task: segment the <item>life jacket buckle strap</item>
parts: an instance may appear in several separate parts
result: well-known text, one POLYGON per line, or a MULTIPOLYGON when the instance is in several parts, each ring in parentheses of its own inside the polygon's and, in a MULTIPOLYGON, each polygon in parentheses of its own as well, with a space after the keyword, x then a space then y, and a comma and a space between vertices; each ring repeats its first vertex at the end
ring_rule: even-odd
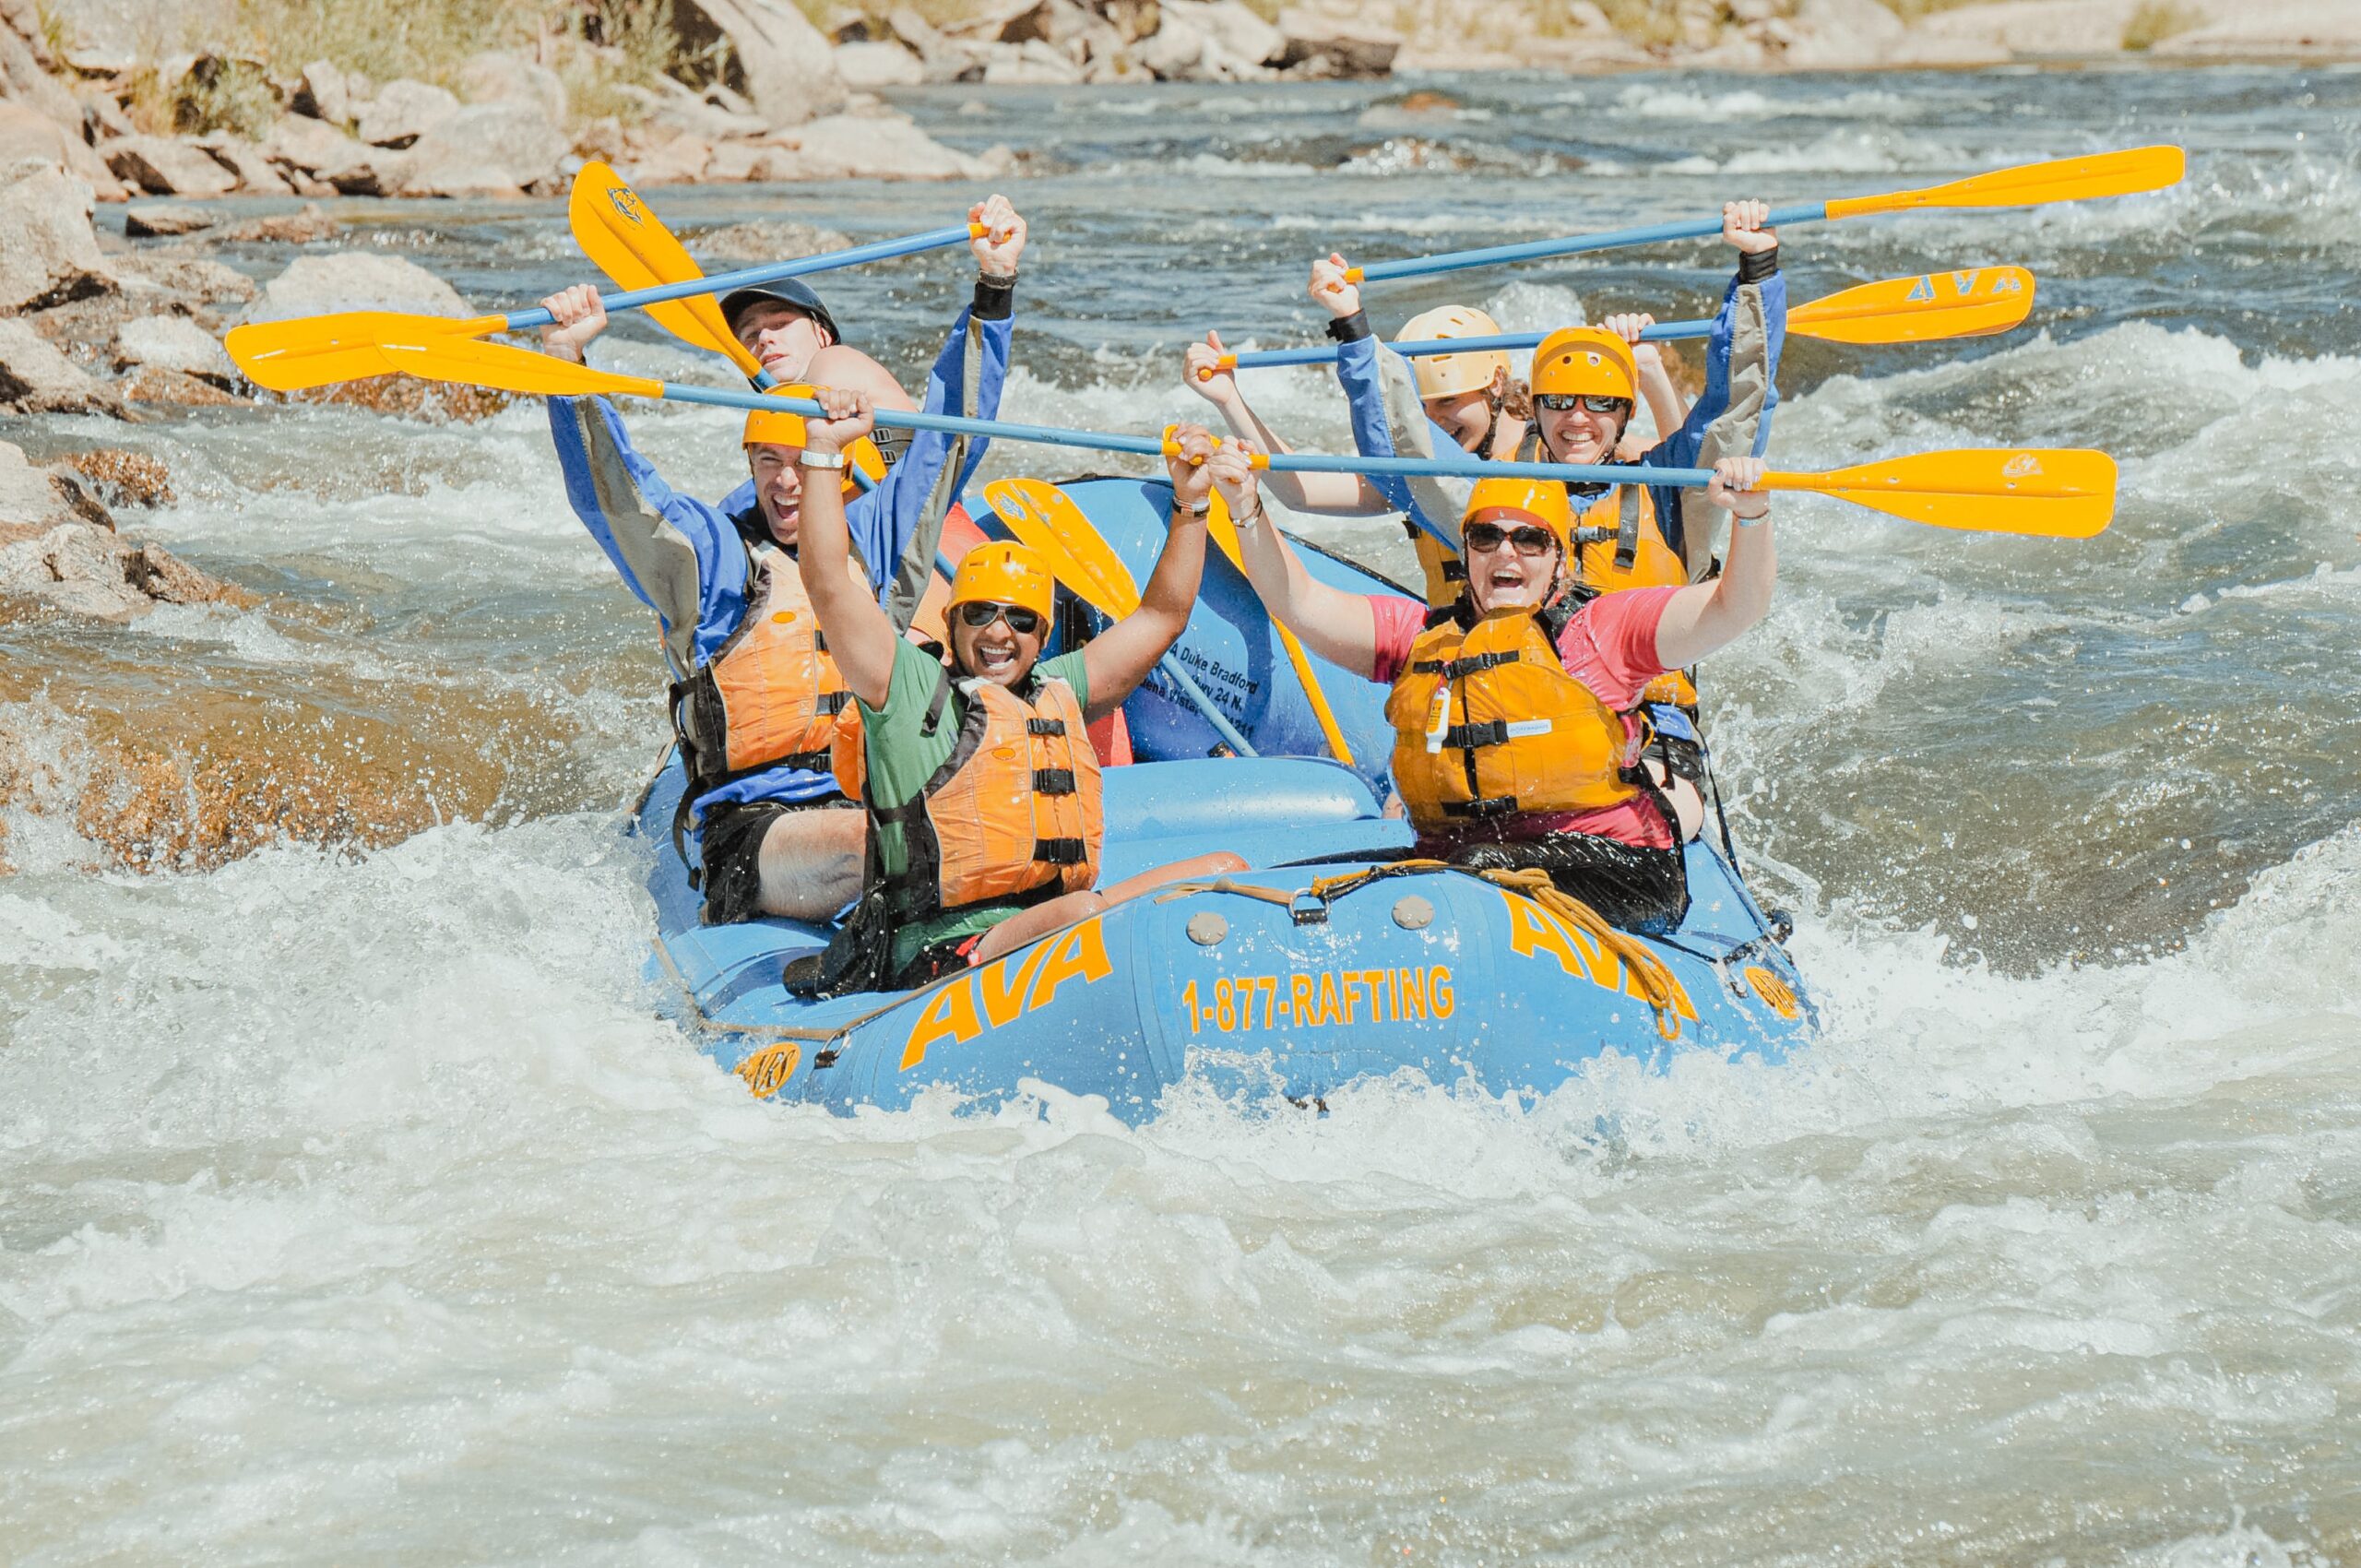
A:
POLYGON ((1031 718, 1026 719, 1026 732, 1029 736, 1041 737, 1063 737, 1066 733, 1066 727, 1063 719, 1055 718, 1031 718))
POLYGON ((1033 789, 1037 794, 1058 796, 1076 793, 1077 786, 1074 770, 1071 768, 1039 768, 1033 772, 1033 789))
POLYGON ((1513 795, 1477 799, 1466 802, 1443 802, 1441 806, 1446 815, 1481 821, 1515 814, 1518 809, 1516 799, 1513 795))
POLYGON ((1084 839, 1077 837, 1036 839, 1032 858, 1037 862, 1062 866, 1083 864, 1088 858, 1088 847, 1084 839))

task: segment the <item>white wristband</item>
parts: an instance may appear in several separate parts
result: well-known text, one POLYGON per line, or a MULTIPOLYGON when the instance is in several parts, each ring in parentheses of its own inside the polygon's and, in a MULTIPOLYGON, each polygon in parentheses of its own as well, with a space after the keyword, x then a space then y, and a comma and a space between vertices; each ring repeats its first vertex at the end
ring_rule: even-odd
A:
POLYGON ((847 467, 846 456, 841 452, 831 454, 814 453, 806 447, 798 457, 799 467, 840 470, 847 467))

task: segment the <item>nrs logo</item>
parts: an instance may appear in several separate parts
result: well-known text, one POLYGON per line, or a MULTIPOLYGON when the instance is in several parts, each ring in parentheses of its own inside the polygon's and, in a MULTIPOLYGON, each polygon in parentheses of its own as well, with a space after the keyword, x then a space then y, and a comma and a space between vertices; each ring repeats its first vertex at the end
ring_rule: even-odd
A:
POLYGON ((2003 467, 2001 471, 2004 477, 2011 479, 2023 478, 2041 474, 2044 470, 2038 458, 2033 453, 2025 452, 2013 457, 2003 467))
POLYGON ((645 226, 646 213, 635 192, 624 186, 614 186, 607 191, 608 199, 619 216, 635 227, 645 226))
POLYGON ((792 1075, 800 1063, 801 1046, 790 1041, 772 1045, 752 1053, 739 1063, 735 1070, 756 1099, 766 1099, 776 1095, 792 1075))

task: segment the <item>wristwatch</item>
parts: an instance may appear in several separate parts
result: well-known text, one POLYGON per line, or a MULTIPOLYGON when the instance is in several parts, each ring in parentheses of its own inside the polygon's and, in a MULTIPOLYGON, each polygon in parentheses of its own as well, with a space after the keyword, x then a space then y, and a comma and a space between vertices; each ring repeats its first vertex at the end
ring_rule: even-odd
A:
POLYGON ((839 470, 847 468, 847 459, 842 452, 828 454, 815 453, 806 447, 798 457, 799 467, 839 470))
POLYGON ((1189 507, 1189 515, 1193 517, 1202 518, 1208 517, 1211 509, 1212 500, 1210 494, 1205 498, 1192 504, 1189 507))

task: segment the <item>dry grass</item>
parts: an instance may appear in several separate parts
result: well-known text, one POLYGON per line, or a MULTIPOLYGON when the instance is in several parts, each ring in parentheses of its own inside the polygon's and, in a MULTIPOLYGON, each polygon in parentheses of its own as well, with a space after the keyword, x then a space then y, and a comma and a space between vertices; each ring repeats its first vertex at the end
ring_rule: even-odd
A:
MULTIPOLYGON (((277 107, 266 77, 288 77, 313 61, 325 60, 379 84, 405 77, 456 88, 464 62, 483 50, 511 50, 551 66, 565 81, 575 118, 636 118, 640 108, 624 88, 647 88, 682 63, 670 0, 219 0, 163 14, 142 36, 142 54, 151 63, 185 51, 225 56, 228 64, 203 81, 162 82, 152 63, 136 69, 131 113, 146 130, 191 132, 225 129, 254 136, 267 128, 277 107)), ((60 47, 71 40, 61 22, 60 47)))
POLYGON ((2121 41, 2122 49, 2133 52, 2144 51, 2169 38, 2191 30, 2204 23, 2204 15, 2174 0, 2144 0, 2127 22, 2121 41))

